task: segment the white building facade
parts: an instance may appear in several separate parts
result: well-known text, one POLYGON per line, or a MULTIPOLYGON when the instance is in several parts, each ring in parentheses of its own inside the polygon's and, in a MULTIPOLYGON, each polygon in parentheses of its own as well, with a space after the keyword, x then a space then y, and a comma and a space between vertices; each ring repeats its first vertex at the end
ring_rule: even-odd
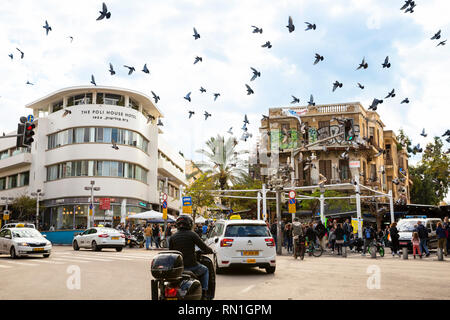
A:
MULTIPOLYGON (((7 198, 29 195, 39 189, 44 193, 40 204, 46 208, 41 214, 41 224, 45 227, 53 226, 58 230, 77 229, 86 228, 90 201, 90 191, 85 190, 93 180, 100 191, 94 191, 94 222, 112 221, 113 225, 124 221, 128 214, 160 209, 160 180, 168 180, 169 190, 180 190, 180 186, 186 185, 184 161, 164 143, 160 146, 159 139, 162 133, 156 122, 163 116, 147 95, 132 90, 110 87, 81 86, 62 89, 27 105, 34 117, 36 126, 34 140, 31 149, 16 148, 16 138, 0 139, 0 197, 7 198), (100 208, 100 203, 110 203, 110 210, 100 208), (164 154, 166 159, 162 160, 160 154, 164 154)), ((173 192, 174 197, 169 197, 169 214, 177 214, 180 209, 179 192, 173 192)))

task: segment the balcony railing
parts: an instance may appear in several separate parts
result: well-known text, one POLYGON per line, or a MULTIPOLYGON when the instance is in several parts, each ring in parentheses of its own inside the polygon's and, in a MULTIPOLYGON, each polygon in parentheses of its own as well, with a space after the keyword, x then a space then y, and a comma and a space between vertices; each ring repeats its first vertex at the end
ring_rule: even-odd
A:
POLYGON ((350 111, 350 107, 353 107, 349 105, 333 105, 331 106, 321 106, 317 108, 317 111, 320 113, 339 113, 346 112, 350 111))

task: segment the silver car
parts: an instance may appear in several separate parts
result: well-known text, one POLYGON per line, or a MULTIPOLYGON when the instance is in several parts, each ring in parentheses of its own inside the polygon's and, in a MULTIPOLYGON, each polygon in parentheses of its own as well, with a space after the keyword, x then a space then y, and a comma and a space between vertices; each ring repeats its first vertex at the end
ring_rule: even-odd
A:
POLYGON ((95 251, 100 251, 104 248, 115 248, 118 252, 122 250, 125 246, 125 236, 121 232, 117 230, 112 228, 100 227, 94 227, 88 229, 82 233, 74 237, 73 242, 73 249, 77 251, 81 248, 89 248, 95 251))
POLYGON ((12 258, 17 258, 21 256, 41 254, 46 258, 50 256, 52 248, 52 244, 37 230, 33 228, 18 227, 14 228, 5 228, 0 231, 0 253, 6 254, 10 254, 12 258))

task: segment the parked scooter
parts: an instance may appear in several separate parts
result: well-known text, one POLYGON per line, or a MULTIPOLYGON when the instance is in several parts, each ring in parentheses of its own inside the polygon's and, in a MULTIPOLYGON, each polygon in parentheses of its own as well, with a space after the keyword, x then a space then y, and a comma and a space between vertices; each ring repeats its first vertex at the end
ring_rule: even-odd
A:
POLYGON ((212 260, 208 257, 203 255, 201 251, 196 251, 197 257, 197 261, 207 267, 209 271, 209 279, 208 290, 204 296, 202 296, 202 286, 200 280, 193 272, 184 270, 183 264, 183 260, 181 252, 174 250, 160 252, 152 261, 151 266, 151 271, 154 278, 151 281, 151 300, 212 300, 215 295, 215 274, 212 260))
POLYGON ((139 248, 143 248, 145 243, 145 239, 144 234, 141 230, 136 230, 132 232, 132 237, 133 235, 135 239, 135 243, 139 248))

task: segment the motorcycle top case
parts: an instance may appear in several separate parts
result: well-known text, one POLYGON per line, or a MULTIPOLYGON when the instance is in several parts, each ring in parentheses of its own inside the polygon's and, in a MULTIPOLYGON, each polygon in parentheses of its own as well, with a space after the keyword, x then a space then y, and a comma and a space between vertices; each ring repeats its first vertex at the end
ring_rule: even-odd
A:
POLYGON ((151 270, 152 276, 156 279, 175 279, 180 277, 184 269, 183 264, 183 260, 181 252, 173 250, 174 251, 168 251, 160 252, 152 261, 151 266, 151 270))

